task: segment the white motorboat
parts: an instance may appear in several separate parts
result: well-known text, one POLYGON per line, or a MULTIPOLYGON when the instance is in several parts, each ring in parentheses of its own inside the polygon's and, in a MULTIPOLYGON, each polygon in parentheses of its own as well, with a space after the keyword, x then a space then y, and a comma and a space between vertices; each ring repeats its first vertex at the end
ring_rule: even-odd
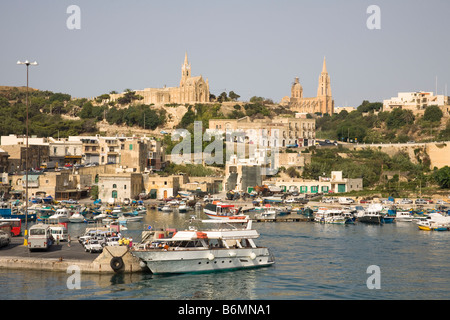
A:
POLYGON ((350 216, 345 214, 342 210, 333 209, 319 208, 316 214, 315 213, 314 221, 316 222, 328 224, 344 224, 352 222, 352 220, 350 216))
POLYGON ((244 215, 240 214, 240 210, 235 207, 235 205, 231 204, 227 204, 220 202, 214 202, 212 203, 207 203, 204 208, 203 211, 209 218, 214 219, 227 219, 231 217, 237 216, 241 216, 244 217, 244 215))
POLYGON ((132 212, 136 212, 138 214, 147 214, 147 208, 144 206, 139 206, 132 212))
POLYGON ((264 207, 264 209, 259 211, 255 214, 255 219, 260 220, 274 220, 277 218, 278 214, 279 211, 276 208, 272 207, 264 207))
POLYGON ((395 221, 398 222, 412 222, 414 218, 410 211, 398 211, 396 212, 395 221))
POLYGON ((179 206, 178 207, 178 212, 181 213, 186 213, 191 209, 187 204, 185 201, 181 201, 179 206))
POLYGON ((251 227, 251 219, 245 219, 211 219, 201 221, 205 223, 214 223, 219 227, 206 230, 191 229, 177 232, 170 238, 157 238, 155 233, 154 239, 143 242, 132 248, 131 253, 142 261, 153 274, 170 273, 179 273, 202 272, 269 266, 274 263, 274 258, 267 247, 258 247, 253 240, 259 237, 259 233, 251 227))
POLYGON ((69 218, 70 216, 69 211, 67 208, 63 207, 56 210, 56 212, 48 218, 49 223, 51 224, 55 224, 69 222, 69 218))
POLYGON ((166 212, 172 212, 173 210, 171 206, 169 205, 164 205, 161 209, 161 211, 166 212))
POLYGON ((85 221, 85 219, 83 215, 78 212, 76 212, 69 217, 69 221, 72 223, 81 223, 85 221))
POLYGON ((144 217, 141 215, 134 214, 130 213, 123 213, 118 217, 117 221, 122 224, 126 224, 130 222, 137 222, 142 221, 144 217))
POLYGON ((360 222, 372 224, 382 224, 383 222, 383 216, 381 212, 382 212, 383 208, 381 205, 377 204, 371 204, 367 209, 361 212, 358 212, 357 217, 357 221, 360 222))

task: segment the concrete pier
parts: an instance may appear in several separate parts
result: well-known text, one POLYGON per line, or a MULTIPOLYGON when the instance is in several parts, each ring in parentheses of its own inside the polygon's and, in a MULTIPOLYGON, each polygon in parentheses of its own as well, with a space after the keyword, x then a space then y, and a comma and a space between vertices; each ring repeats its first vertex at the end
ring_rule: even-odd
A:
POLYGON ((104 249, 102 253, 91 253, 85 252, 83 246, 76 240, 71 242, 69 247, 68 242, 62 242, 52 245, 48 251, 36 251, 30 252, 27 247, 23 246, 23 237, 15 237, 7 247, 0 248, 0 268, 19 270, 37 270, 66 272, 70 266, 78 266, 81 272, 92 273, 113 273, 118 272, 129 273, 148 272, 148 269, 142 268, 138 258, 133 257, 126 246, 109 246, 104 249), (112 269, 111 262, 113 258, 120 263, 116 266, 116 270, 112 269))

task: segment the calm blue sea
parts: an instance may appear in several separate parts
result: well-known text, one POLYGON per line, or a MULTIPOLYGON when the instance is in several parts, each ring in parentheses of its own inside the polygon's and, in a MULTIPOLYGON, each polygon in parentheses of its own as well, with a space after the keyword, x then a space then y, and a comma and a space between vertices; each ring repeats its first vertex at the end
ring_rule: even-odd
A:
MULTIPOLYGON (((32 299, 59 300, 85 299, 152 300, 296 300, 367 300, 407 300, 450 299, 450 252, 449 248, 450 232, 432 232, 420 231, 414 223, 396 223, 379 226, 362 224, 348 225, 325 225, 312 222, 293 222, 289 223, 253 223, 261 236, 256 243, 269 247, 276 257, 275 265, 264 268, 214 273, 169 275, 135 274, 94 275, 82 273, 80 289, 68 289, 66 283, 70 274, 51 272, 0 270, 0 300, 28 300, 32 299), (368 266, 378 266, 380 271, 379 289, 368 289, 367 280, 372 274, 367 272, 368 266)), ((144 225, 181 228, 187 225, 190 214, 167 213, 149 211, 143 223, 131 226, 125 233, 137 240, 144 225)), ((85 224, 70 224, 72 236, 81 234, 85 224)))

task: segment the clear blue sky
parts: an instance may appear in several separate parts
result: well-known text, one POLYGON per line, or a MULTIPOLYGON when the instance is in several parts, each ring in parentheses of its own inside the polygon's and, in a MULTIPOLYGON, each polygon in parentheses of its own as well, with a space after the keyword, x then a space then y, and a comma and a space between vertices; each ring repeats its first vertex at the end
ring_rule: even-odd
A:
POLYGON ((271 0, 170 0, 166 1, 80 0, 0 1, 0 85, 25 86, 25 67, 15 65, 18 59, 37 60, 40 65, 30 69, 30 86, 40 89, 68 93, 75 97, 92 97, 115 90, 121 92, 126 88, 141 89, 149 87, 178 86, 185 50, 192 65, 192 73, 209 79, 211 92, 217 95, 224 91, 235 90, 244 100, 256 95, 278 100, 290 93, 290 86, 296 76, 300 77, 305 97, 315 97, 324 55, 331 80, 332 90, 336 105, 358 106, 362 100, 379 101, 395 96, 400 91, 434 91, 437 76, 439 95, 444 92, 446 83, 450 84, 450 44, 448 40, 450 0, 419 1, 415 0, 350 0, 346 1, 326 0, 271 0), (74 4, 81 8, 81 30, 70 30, 66 27, 67 7, 74 4), (367 7, 374 4, 381 8, 381 30, 370 30, 366 27, 367 7))

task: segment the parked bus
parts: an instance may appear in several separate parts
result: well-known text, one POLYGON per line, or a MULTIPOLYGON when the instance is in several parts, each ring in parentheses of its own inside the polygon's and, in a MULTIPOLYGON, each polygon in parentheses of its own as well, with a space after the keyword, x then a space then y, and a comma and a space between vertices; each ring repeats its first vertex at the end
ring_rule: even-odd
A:
POLYGON ((51 224, 50 227, 52 236, 55 241, 67 241, 68 239, 68 231, 64 224, 51 224))
POLYGON ((21 219, 19 218, 0 218, 0 229, 7 228, 2 226, 7 225, 11 226, 10 227, 10 232, 11 236, 17 236, 21 235, 21 219))
POLYGON ((53 243, 53 239, 50 226, 46 224, 37 224, 32 226, 29 230, 28 243, 28 247, 30 251, 37 249, 42 249, 47 250, 53 243))

